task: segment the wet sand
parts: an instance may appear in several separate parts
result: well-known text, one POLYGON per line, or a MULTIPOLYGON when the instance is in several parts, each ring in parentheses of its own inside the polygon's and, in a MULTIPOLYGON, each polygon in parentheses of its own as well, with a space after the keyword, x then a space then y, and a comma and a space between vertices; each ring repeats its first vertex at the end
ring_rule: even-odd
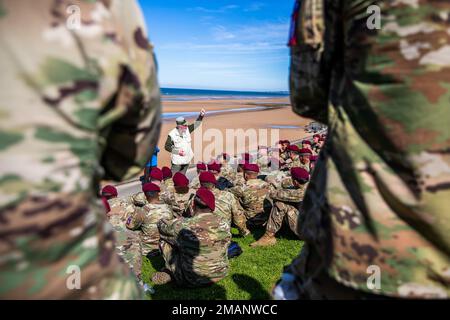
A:
MULTIPOLYGON (((170 101, 163 101, 163 113, 168 112, 198 112, 203 108, 207 111, 201 129, 203 133, 209 129, 216 129, 221 132, 224 140, 221 147, 231 154, 239 154, 243 152, 256 150, 258 144, 263 144, 264 140, 260 136, 258 141, 246 141, 246 145, 238 147, 236 139, 226 139, 226 129, 241 129, 245 131, 249 129, 267 129, 267 135, 268 143, 274 137, 279 136, 279 139, 297 140, 310 135, 304 131, 303 126, 309 123, 311 120, 302 118, 293 113, 289 105, 289 98, 278 98, 274 99, 225 100, 170 101), (264 106, 270 108, 263 110, 250 110, 238 112, 215 114, 208 114, 209 111, 250 108, 258 106, 264 106)), ((163 122, 158 146, 161 150, 158 157, 158 167, 170 166, 170 154, 164 150, 164 145, 168 134, 175 126, 175 119, 168 119, 163 122)), ((193 148, 197 159, 202 159, 206 148, 215 140, 204 140, 201 144, 196 139, 197 137, 193 134, 193 146, 202 145, 202 148, 193 148)), ((188 122, 192 123, 197 116, 188 118, 188 122)), ((210 159, 203 159, 205 162, 210 159)))

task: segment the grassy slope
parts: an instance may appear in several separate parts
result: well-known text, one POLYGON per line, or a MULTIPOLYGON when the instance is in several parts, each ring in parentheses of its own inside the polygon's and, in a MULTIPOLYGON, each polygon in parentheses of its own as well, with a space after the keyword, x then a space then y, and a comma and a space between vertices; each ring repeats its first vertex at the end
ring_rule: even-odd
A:
MULTIPOLYGON (((242 238, 234 236, 232 240, 238 242, 244 252, 238 257, 230 260, 230 270, 228 276, 216 284, 205 288, 189 289, 178 288, 173 284, 169 284, 161 286, 154 286, 156 291, 154 295, 149 296, 150 299, 192 299, 196 300, 201 299, 270 299, 270 293, 272 288, 280 276, 284 266, 290 263, 294 257, 298 255, 302 246, 302 242, 297 239, 289 230, 282 230, 277 236, 277 245, 263 248, 253 248, 249 247, 250 243, 262 236, 264 230, 260 229, 254 231, 253 235, 242 238)), ((162 257, 155 257, 150 262, 147 258, 143 258, 143 279, 147 282, 151 284, 151 277, 154 272, 162 268, 164 263, 162 257)), ((237 230, 233 229, 233 234, 237 234, 237 230)))

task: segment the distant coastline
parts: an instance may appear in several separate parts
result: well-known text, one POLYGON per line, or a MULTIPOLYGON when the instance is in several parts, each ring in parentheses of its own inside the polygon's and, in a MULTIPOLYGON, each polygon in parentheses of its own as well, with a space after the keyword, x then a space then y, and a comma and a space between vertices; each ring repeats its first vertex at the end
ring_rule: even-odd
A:
POLYGON ((290 94, 286 91, 270 92, 244 91, 211 90, 201 89, 192 89, 170 88, 161 88, 161 95, 163 101, 180 101, 203 100, 218 100, 225 99, 229 100, 252 99, 268 99, 275 98, 286 97, 290 94))

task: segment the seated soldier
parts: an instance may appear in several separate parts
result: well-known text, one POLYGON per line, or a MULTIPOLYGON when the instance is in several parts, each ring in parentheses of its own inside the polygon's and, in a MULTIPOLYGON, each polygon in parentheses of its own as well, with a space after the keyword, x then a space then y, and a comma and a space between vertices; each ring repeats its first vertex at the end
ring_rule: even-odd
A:
POLYGON ((143 187, 143 192, 146 198, 147 202, 142 208, 138 208, 135 212, 128 214, 126 221, 126 227, 130 230, 139 231, 142 247, 141 251, 142 255, 149 257, 159 254, 159 233, 157 225, 160 219, 167 219, 169 220, 173 218, 173 214, 169 206, 161 201, 159 197, 160 187, 153 183, 146 183, 143 187))
POLYGON ((218 158, 219 162, 221 165, 221 175, 225 178, 231 182, 234 181, 235 177, 236 171, 230 164, 230 158, 229 154, 225 153, 222 153, 218 158))
POLYGON ((128 214, 135 212, 135 207, 131 204, 117 197, 118 193, 115 187, 108 185, 103 188, 101 192, 102 198, 107 200, 110 210, 107 214, 108 219, 112 226, 115 232, 115 243, 116 251, 129 266, 134 274, 135 274, 141 286, 143 286, 146 291, 151 289, 142 281, 141 270, 142 266, 141 241, 138 233, 127 229, 125 225, 128 214))
MULTIPOLYGON (((161 187, 162 186, 163 174, 160 168, 155 167, 151 169, 149 178, 149 182, 151 182, 161 187)), ((129 201, 130 203, 138 207, 142 207, 143 206, 147 203, 146 198, 143 192, 139 192, 129 197, 129 201)), ((165 193, 165 187, 162 192, 165 193)))
POLYGON ((312 145, 311 141, 305 139, 305 140, 302 141, 302 147, 303 149, 307 149, 311 150, 312 153, 312 145))
POLYGON ((238 164, 237 169, 237 171, 233 181, 232 182, 234 186, 243 186, 245 183, 244 175, 244 171, 243 168, 245 164, 251 163, 252 159, 251 155, 247 153, 243 153, 245 154, 242 154, 241 159, 238 164))
POLYGON ((300 166, 300 151, 301 149, 296 145, 290 145, 288 148, 290 156, 290 160, 284 168, 285 170, 290 171, 291 168, 300 166))
POLYGON ((290 141, 288 140, 280 140, 279 143, 279 153, 278 160, 279 158, 280 168, 283 168, 287 163, 285 162, 289 162, 288 160, 290 159, 289 152, 288 148, 290 144, 290 141))
POLYGON ((275 235, 281 228, 284 221, 296 235, 300 237, 298 225, 301 203, 303 199, 309 179, 309 173, 303 168, 296 167, 291 169, 292 186, 286 188, 274 190, 271 191, 268 196, 273 202, 273 206, 268 221, 265 234, 257 241, 251 244, 252 247, 272 245, 276 243, 275 235))
POLYGON ((257 158, 256 162, 259 166, 260 167, 260 171, 264 173, 264 174, 268 173, 270 165, 270 158, 269 154, 268 147, 264 146, 258 146, 257 154, 257 158))
POLYGON ((236 199, 233 194, 228 191, 220 190, 217 187, 217 181, 215 175, 211 172, 204 172, 200 174, 199 178, 201 186, 209 190, 214 194, 215 198, 215 209, 214 213, 218 215, 223 217, 231 229, 231 224, 234 223, 238 230, 241 236, 247 236, 250 232, 246 226, 246 219, 244 214, 243 209, 240 204, 236 199))
POLYGON ((165 166, 161 170, 163 174, 163 183, 165 186, 166 191, 170 192, 174 192, 174 186, 172 178, 172 171, 169 167, 165 166))
POLYGON ((266 200, 266 196, 271 189, 273 189, 270 184, 258 178, 259 170, 259 166, 256 164, 245 164, 243 167, 245 183, 241 186, 236 186, 230 189, 229 189, 238 200, 244 210, 244 212, 247 222, 247 226, 263 225, 267 221, 270 210, 270 202, 266 200))
POLYGON ((217 181, 216 187, 221 190, 229 189, 230 188, 234 186, 233 183, 226 178, 222 176, 221 171, 222 173, 222 165, 216 162, 212 162, 208 164, 208 171, 212 173, 217 181))
POLYGON ((180 172, 176 172, 173 177, 174 187, 174 193, 169 192, 160 198, 171 207, 173 212, 176 217, 178 217, 186 215, 186 211, 189 200, 195 195, 195 191, 189 188, 189 180, 184 174, 180 172))
POLYGON ((192 189, 198 189, 200 186, 199 180, 198 178, 201 172, 207 171, 207 167, 205 163, 203 162, 198 162, 196 166, 197 170, 197 174, 192 180, 189 186, 192 189))
POLYGON ((321 145, 320 142, 321 136, 319 134, 315 134, 313 137, 313 140, 311 144, 311 150, 312 150, 314 155, 318 155, 321 149, 321 145))
POLYGON ((215 209, 215 198, 212 192, 201 187, 196 193, 193 203, 193 217, 186 218, 182 217, 169 221, 163 219, 158 224, 161 240, 160 245, 167 271, 155 273, 151 280, 156 284, 164 284, 174 279, 178 286, 195 287, 209 285, 221 280, 227 275, 229 266, 227 253, 228 245, 231 239, 231 234, 227 225, 223 222, 223 218, 213 213, 215 209))
POLYGON ((299 167, 303 168, 309 172, 310 170, 310 158, 312 154, 312 152, 310 149, 306 148, 303 148, 299 150, 300 159, 299 157, 300 162, 298 166, 299 167))

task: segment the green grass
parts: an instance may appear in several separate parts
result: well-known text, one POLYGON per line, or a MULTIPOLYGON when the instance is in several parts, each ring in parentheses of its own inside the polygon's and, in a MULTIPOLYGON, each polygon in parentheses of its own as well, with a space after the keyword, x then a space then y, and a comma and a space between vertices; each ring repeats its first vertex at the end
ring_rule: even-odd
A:
POLYGON ((144 257, 143 260, 143 280, 154 286, 155 294, 147 296, 151 299, 191 299, 195 300, 206 299, 236 299, 240 300, 257 299, 271 299, 270 293, 277 280, 279 279, 284 266, 289 264, 299 253, 303 243, 299 240, 288 230, 282 229, 277 236, 277 244, 269 247, 252 248, 248 245, 262 236, 265 230, 261 229, 255 230, 252 235, 242 238, 237 236, 237 230, 232 228, 233 240, 238 242, 244 252, 238 257, 230 260, 230 267, 228 276, 217 283, 208 287, 189 289, 177 287, 173 282, 165 285, 153 285, 151 278, 154 272, 161 270, 164 266, 164 262, 161 256, 152 258, 151 261, 144 257))

